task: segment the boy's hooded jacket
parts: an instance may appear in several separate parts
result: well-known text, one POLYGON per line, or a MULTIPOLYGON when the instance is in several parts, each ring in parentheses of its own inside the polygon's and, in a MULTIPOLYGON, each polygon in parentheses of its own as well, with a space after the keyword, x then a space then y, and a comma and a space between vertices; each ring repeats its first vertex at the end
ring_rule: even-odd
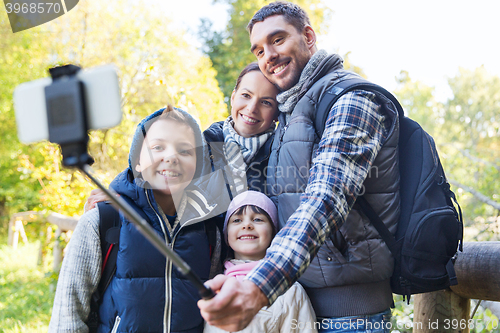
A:
MULTIPOLYGON (((174 268, 171 261, 166 259, 137 230, 127 219, 121 216, 120 240, 115 275, 103 296, 103 301, 99 309, 100 324, 98 332, 110 332, 114 326, 118 326, 117 332, 203 332, 203 321, 196 303, 200 298, 197 289, 174 268)), ((209 278, 211 259, 205 222, 213 216, 215 205, 208 202, 205 193, 193 184, 189 185, 177 210, 178 225, 173 229, 168 224, 172 222, 165 219, 154 198, 153 192, 142 178, 134 178, 133 172, 137 157, 140 152, 145 133, 151 120, 160 115, 164 109, 160 109, 139 123, 130 152, 129 167, 114 179, 111 185, 154 229, 194 271, 204 281, 209 278)), ((204 146, 200 129, 191 116, 183 111, 176 109, 187 117, 194 132, 198 148, 197 169, 195 177, 201 175, 204 158, 204 146)), ((216 222, 212 219, 210 223, 216 222)))

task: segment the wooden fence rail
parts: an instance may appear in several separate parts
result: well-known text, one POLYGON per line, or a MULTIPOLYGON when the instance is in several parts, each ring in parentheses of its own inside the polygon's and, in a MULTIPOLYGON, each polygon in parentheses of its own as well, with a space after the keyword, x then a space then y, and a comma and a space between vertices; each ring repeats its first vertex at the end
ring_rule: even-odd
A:
MULTIPOLYGON (((59 237, 62 232, 66 232, 70 230, 74 230, 78 221, 79 217, 72 217, 52 212, 40 212, 30 211, 28 212, 24 212, 13 214, 9 222, 8 241, 8 245, 12 246, 16 248, 20 237, 25 243, 29 241, 24 231, 24 223, 35 222, 45 222, 45 221, 57 226, 55 233, 55 241, 53 247, 53 253, 54 257, 53 264, 53 270, 57 272, 59 271, 62 258, 62 251, 59 242, 59 237)), ((41 250, 40 248, 39 263, 41 260, 41 250)))
POLYGON ((483 320, 470 318, 470 299, 500 301, 500 242, 470 242, 464 244, 463 253, 459 253, 455 266, 458 281, 458 285, 448 290, 416 295, 414 303, 414 319, 413 332, 421 333, 426 332, 456 332, 465 333, 474 328, 485 327, 489 324, 499 327, 498 321, 490 323, 483 320))
MULTIPOLYGON (((499 327, 499 323, 488 323, 480 320, 470 319, 470 299, 500 301, 500 242, 470 242, 464 244, 463 252, 459 254, 455 264, 455 269, 457 274, 458 284, 450 289, 436 292, 414 295, 414 309, 413 332, 418 333, 436 332, 440 333, 451 332, 468 333, 473 327, 485 327, 489 324, 499 327)), ((74 230, 78 221, 78 217, 70 217, 56 213, 28 212, 13 214, 9 224, 9 245, 16 246, 20 235, 25 242, 27 242, 23 227, 23 221, 31 222, 44 220, 58 226, 56 233, 56 240, 54 246, 54 262, 53 267, 54 271, 59 271, 62 256, 58 241, 60 233, 70 230, 74 230)))

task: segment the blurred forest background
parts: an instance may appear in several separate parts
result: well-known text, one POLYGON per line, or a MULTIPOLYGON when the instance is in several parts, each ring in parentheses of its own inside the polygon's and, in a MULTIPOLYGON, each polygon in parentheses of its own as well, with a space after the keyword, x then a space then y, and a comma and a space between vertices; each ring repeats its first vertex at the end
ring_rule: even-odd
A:
MULTIPOLYGON (((82 215, 84 202, 93 186, 80 173, 61 168, 61 157, 58 147, 46 142, 28 145, 21 144, 17 139, 12 93, 17 84, 48 76, 47 68, 72 62, 85 68, 112 63, 118 66, 122 99, 123 119, 120 125, 112 129, 91 132, 90 151, 95 160, 94 169, 105 184, 126 167, 131 136, 138 121, 148 114, 170 103, 186 110, 198 118, 203 130, 215 121, 223 120, 228 114, 228 100, 239 72, 247 63, 254 61, 245 27, 254 12, 268 1, 262 0, 217 0, 229 4, 229 21, 224 31, 212 31, 210 19, 202 20, 198 37, 204 42, 201 51, 186 41, 185 32, 176 28, 161 10, 131 2, 124 6, 120 2, 81 1, 73 11, 47 24, 26 31, 12 34, 6 13, 0 12, 0 291, 0 332, 45 331, 48 324, 57 274, 52 273, 47 262, 38 267, 32 253, 36 247, 27 247, 16 252, 5 247, 9 220, 13 213, 29 211, 51 211, 70 216, 82 215), (24 308, 33 306, 41 310, 20 315, 24 308), (20 262, 33 263, 36 268, 20 268, 20 262), (15 261, 12 256, 25 259, 15 261)), ((463 210, 467 241, 499 240, 500 189, 500 78, 489 74, 483 67, 473 69, 460 69, 448 82, 454 96, 443 103, 434 99, 434 88, 412 79, 410 73, 402 71, 397 78, 398 86, 394 93, 398 96, 408 115, 417 121, 434 137, 446 172, 463 210)), ((322 0, 295 0, 308 11, 317 34, 326 33, 331 12, 322 0)), ((29 223, 25 227, 29 240, 43 242, 39 235, 48 225, 41 223, 29 223)), ((411 319, 411 309, 399 303, 396 312, 400 318, 411 319)), ((363 64, 350 64, 348 54, 343 54, 346 67, 363 75, 363 64)), ((50 255, 50 240, 44 251, 50 255)), ((490 316, 490 312, 485 311, 479 315, 490 316)))

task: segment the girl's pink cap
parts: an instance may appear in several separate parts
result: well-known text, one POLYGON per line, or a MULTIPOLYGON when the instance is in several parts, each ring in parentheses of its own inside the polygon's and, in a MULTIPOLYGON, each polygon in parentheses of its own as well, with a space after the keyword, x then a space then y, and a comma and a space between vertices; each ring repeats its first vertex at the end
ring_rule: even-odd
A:
POLYGON ((253 205, 262 209, 268 214, 271 219, 271 223, 274 225, 276 232, 278 229, 278 217, 276 205, 265 194, 256 191, 248 190, 248 191, 241 193, 235 197, 233 199, 229 205, 226 215, 224 223, 224 227, 223 232, 227 243, 227 224, 229 219, 234 212, 240 208, 247 205, 253 205))

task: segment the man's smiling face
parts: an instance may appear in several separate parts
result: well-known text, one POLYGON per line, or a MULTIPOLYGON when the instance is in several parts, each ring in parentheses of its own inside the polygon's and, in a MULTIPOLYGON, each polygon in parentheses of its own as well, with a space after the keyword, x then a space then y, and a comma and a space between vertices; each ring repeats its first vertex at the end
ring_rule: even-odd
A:
POLYGON ((282 91, 286 91, 295 85, 299 81, 302 71, 315 51, 315 36, 314 32, 310 26, 304 27, 303 31, 299 31, 292 25, 287 22, 282 15, 276 15, 265 18, 264 21, 255 23, 250 34, 251 51, 257 58, 261 70, 268 80, 276 86, 282 91))

